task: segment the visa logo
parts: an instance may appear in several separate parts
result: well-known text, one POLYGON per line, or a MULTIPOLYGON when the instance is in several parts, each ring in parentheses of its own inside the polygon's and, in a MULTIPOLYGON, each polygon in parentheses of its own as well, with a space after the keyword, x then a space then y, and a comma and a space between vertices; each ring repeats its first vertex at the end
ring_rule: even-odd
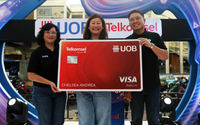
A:
POLYGON ((112 47, 114 53, 115 52, 136 52, 137 50, 137 46, 133 45, 121 46, 117 45, 113 45, 113 49, 112 47))
POLYGON ((120 77, 120 82, 123 83, 135 83, 133 82, 137 83, 137 79, 136 76, 120 76, 119 79, 120 77))

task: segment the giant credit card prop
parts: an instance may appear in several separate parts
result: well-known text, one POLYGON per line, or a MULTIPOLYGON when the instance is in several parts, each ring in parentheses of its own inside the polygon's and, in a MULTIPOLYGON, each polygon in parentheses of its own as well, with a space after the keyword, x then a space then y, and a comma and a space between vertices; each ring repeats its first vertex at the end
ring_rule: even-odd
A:
POLYGON ((70 40, 65 40, 60 42, 59 62, 58 81, 58 87, 60 90, 67 91, 115 91, 119 90, 124 91, 140 91, 143 89, 142 80, 142 72, 141 47, 138 40, 70 40))

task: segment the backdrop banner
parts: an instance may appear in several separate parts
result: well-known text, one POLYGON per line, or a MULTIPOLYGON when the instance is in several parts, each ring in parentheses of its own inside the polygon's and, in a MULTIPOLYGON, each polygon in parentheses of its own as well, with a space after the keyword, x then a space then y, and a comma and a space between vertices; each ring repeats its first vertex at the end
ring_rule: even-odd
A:
MULTIPOLYGON (((61 38, 64 39, 82 39, 83 37, 83 33, 87 19, 77 18, 75 19, 40 19, 36 20, 35 25, 35 35, 36 37, 39 31, 40 31, 41 27, 47 23, 52 23, 56 25, 59 29, 61 34, 61 38)), ((133 33, 133 31, 130 26, 128 18, 106 18, 105 20, 108 32, 108 37, 111 38, 125 38, 131 34, 133 33)), ((160 19, 156 18, 147 18, 145 22, 145 27, 147 31, 154 32, 158 33, 161 37, 162 35, 162 24, 160 19)))

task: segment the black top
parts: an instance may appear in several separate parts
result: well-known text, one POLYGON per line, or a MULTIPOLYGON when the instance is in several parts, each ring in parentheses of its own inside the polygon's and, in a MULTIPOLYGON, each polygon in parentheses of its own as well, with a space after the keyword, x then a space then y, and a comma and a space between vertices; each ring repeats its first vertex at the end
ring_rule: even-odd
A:
MULTIPOLYGON (((57 82, 58 63, 58 47, 58 45, 54 50, 53 52, 47 48, 45 47, 39 47, 35 50, 32 52, 29 63, 28 68, 28 72, 33 72, 53 82, 56 84, 57 82)), ((34 81, 34 85, 37 86, 41 87, 45 87, 50 86, 44 84, 38 83, 34 81)))
MULTIPOLYGON (((160 86, 159 69, 159 63, 158 58, 151 49, 145 46, 142 46, 142 57, 143 75, 143 87, 146 88, 151 88, 158 87, 160 86)), ((163 41, 159 35, 159 34, 153 32, 149 32, 145 30, 143 34, 139 35, 138 35, 135 33, 134 33, 126 38, 127 39, 131 39, 144 38, 150 39, 152 43, 153 43, 158 47, 162 49, 167 49, 163 41)))

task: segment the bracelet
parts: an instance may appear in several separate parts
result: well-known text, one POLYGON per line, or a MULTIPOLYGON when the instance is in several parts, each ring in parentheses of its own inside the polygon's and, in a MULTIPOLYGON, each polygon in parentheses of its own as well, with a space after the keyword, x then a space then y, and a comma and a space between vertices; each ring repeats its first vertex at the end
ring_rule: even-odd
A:
POLYGON ((150 48, 152 49, 155 45, 156 44, 152 43, 151 44, 150 48))

